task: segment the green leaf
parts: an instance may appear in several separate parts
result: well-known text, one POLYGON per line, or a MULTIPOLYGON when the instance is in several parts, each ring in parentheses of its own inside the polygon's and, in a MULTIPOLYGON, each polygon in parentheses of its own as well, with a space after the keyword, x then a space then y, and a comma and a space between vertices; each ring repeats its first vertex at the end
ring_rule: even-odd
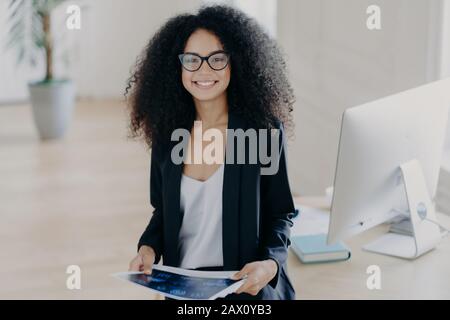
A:
POLYGON ((8 10, 10 10, 18 1, 22 1, 20 0, 11 0, 9 1, 8 10))
POLYGON ((16 31, 10 33, 10 35, 9 39, 6 44, 5 49, 7 50, 13 47, 16 47, 20 45, 23 41, 25 37, 23 30, 19 29, 14 30, 16 31))
POLYGON ((25 50, 24 46, 21 46, 19 50, 19 54, 17 60, 17 65, 21 64, 25 55, 25 50))
POLYGON ((23 14, 26 9, 24 0, 11 0, 8 9, 11 13, 9 17, 9 19, 10 19, 14 18, 20 11, 23 14), (13 8, 14 6, 14 10, 13 8))
POLYGON ((52 10, 67 0, 9 0, 8 9, 8 38, 5 40, 4 49, 7 50, 14 48, 17 50, 17 64, 22 63, 26 59, 31 65, 35 65, 37 60, 43 58, 36 53, 41 53, 45 46, 45 34, 43 28, 43 15, 50 14, 52 10))
POLYGON ((15 21, 11 26, 9 32, 12 33, 19 32, 23 32, 25 28, 23 21, 19 20, 20 21, 15 21))

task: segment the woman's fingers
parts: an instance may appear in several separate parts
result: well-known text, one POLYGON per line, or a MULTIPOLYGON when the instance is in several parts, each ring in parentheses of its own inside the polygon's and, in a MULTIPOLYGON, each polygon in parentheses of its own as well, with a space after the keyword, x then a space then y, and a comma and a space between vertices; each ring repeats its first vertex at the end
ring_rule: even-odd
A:
POLYGON ((245 292, 249 292, 248 291, 251 287, 255 285, 255 283, 253 277, 251 277, 251 274, 253 270, 253 265, 254 264, 250 263, 244 266, 240 271, 232 276, 232 279, 237 280, 241 279, 246 278, 246 279, 242 285, 240 286, 236 292, 238 294, 245 292))
POLYGON ((138 255, 131 261, 129 267, 129 271, 135 272, 139 272, 142 265, 142 260, 140 256, 138 255))
POLYGON ((246 288, 241 292, 238 293, 242 293, 244 292, 254 296, 256 296, 259 292, 261 288, 260 289, 259 285, 252 285, 254 286, 249 286, 246 288))
POLYGON ((239 280, 243 278, 249 274, 251 268, 251 264, 246 264, 239 272, 235 273, 232 277, 233 280, 239 280))
POLYGON ((142 256, 143 264, 143 269, 145 274, 151 274, 153 264, 154 260, 154 258, 150 255, 146 254, 142 256))
POLYGON ((259 291, 260 290, 259 285, 257 278, 256 278, 251 275, 250 274, 242 286, 236 291, 237 294, 244 293, 248 293, 252 295, 256 295, 259 291))
POLYGON ((265 287, 273 276, 272 274, 273 272, 264 261, 256 261, 258 262, 249 263, 244 266, 244 268, 234 275, 233 275, 232 279, 241 279, 246 277, 245 281, 236 292, 238 294, 243 293, 247 293, 254 296, 258 294, 261 289, 265 287))
POLYGON ((239 294, 245 292, 249 289, 251 285, 245 281, 238 289, 236 292, 236 294, 239 294))

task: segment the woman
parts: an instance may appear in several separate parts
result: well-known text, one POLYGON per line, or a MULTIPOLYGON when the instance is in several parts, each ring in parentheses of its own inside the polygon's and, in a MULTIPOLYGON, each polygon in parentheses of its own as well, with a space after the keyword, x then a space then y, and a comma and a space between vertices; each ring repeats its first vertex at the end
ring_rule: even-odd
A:
MULTIPOLYGON (((143 136, 152 150, 150 188, 151 203, 154 208, 152 217, 138 244, 138 255, 130 262, 130 270, 150 273, 152 267, 162 256, 164 265, 203 270, 241 270, 234 275, 234 279, 248 278, 235 294, 229 295, 226 299, 294 299, 295 293, 287 275, 286 263, 292 214, 294 207, 287 176, 283 128, 292 132, 292 107, 294 100, 292 89, 287 79, 285 63, 275 42, 265 34, 257 23, 236 9, 224 6, 203 7, 196 15, 179 15, 169 20, 154 36, 138 61, 136 70, 130 79, 127 92, 131 109, 131 128, 134 136, 143 136), (280 129, 278 172, 270 175, 260 174, 266 164, 230 161, 221 157, 231 148, 228 133, 229 129, 280 129), (172 151, 175 145, 171 138, 174 131, 182 128, 190 131, 187 151, 183 158, 194 157, 195 150, 204 152, 210 143, 201 140, 200 150, 194 145, 201 135, 212 128, 224 137, 223 149, 216 151, 222 161, 211 163, 186 161, 180 164, 174 163, 172 151)), ((245 151, 254 151, 255 146, 247 142, 245 151)), ((235 149, 235 154, 243 151, 235 149)))

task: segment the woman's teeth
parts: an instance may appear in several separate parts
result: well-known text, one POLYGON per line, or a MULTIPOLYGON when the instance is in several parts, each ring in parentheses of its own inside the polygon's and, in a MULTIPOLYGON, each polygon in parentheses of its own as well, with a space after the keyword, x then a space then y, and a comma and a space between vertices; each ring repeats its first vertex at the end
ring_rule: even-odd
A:
POLYGON ((198 87, 203 88, 210 88, 214 86, 216 82, 217 81, 194 81, 194 85, 195 83, 198 87))

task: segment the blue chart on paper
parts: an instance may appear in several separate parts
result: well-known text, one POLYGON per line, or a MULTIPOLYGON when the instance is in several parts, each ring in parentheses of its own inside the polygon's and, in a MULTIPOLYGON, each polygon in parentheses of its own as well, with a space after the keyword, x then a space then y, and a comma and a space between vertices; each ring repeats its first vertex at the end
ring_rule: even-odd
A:
POLYGON ((198 277, 192 276, 187 276, 165 271, 153 269, 151 275, 139 274, 128 274, 126 280, 133 282, 168 295, 185 299, 208 299, 239 281, 237 280, 218 278, 220 279, 198 277))

